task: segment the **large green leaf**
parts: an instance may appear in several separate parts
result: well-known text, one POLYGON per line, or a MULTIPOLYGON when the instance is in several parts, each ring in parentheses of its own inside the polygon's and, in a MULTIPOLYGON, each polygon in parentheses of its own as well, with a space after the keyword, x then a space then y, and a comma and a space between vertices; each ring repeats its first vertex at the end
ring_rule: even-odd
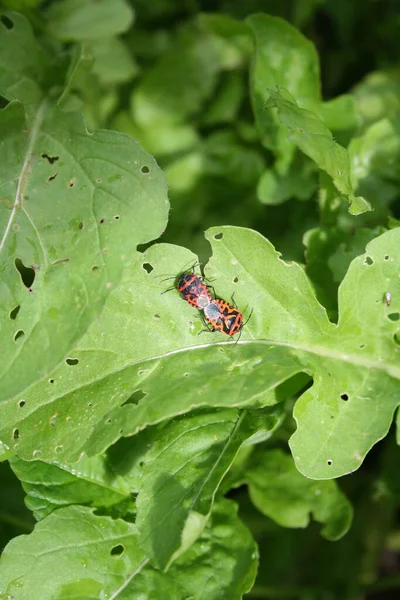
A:
POLYGON ((108 517, 94 516, 90 509, 81 507, 68 507, 56 511, 36 525, 34 532, 30 535, 18 537, 11 541, 3 553, 0 563, 0 598, 5 600, 11 596, 23 600, 59 598, 82 598, 93 599, 112 594, 123 590, 127 581, 135 572, 139 573, 148 561, 138 545, 138 537, 136 527, 121 520, 113 520, 108 517))
POLYGON ((135 434, 142 428, 201 406, 240 407, 260 407, 276 401, 268 392, 298 372, 305 371, 313 376, 314 384, 297 402, 294 414, 299 428, 290 442, 297 466, 306 475, 316 478, 330 478, 355 470, 373 444, 387 433, 397 404, 399 370, 396 363, 399 348, 394 339, 398 327, 396 305, 400 292, 397 278, 396 253, 400 230, 387 232, 368 245, 366 253, 353 261, 339 291, 339 326, 330 323, 323 308, 319 305, 303 269, 294 263, 285 263, 269 242, 257 233, 244 229, 227 227, 211 229, 207 236, 213 247, 213 256, 207 270, 219 295, 228 299, 235 290, 235 299, 246 315, 255 310, 236 346, 220 333, 198 333, 202 327, 194 309, 180 299, 177 292, 161 295, 169 284, 160 280, 169 273, 178 273, 193 264, 195 258, 182 248, 166 245, 153 246, 127 273, 125 284, 111 294, 100 321, 94 324, 68 361, 51 374, 50 382, 40 382, 26 394, 4 404, 1 439, 23 458, 76 460, 84 449, 89 454, 100 453, 122 436, 135 434), (391 291, 392 305, 387 307, 384 294, 391 291), (13 439, 16 427, 19 439, 13 439))
POLYGON ((5 600, 11 595, 20 600, 30 600, 83 598, 96 600, 102 597, 129 599, 139 599, 151 593, 151 598, 178 600, 189 596, 199 600, 203 598, 219 600, 222 596, 238 600, 250 589, 254 581, 257 567, 257 550, 249 531, 237 518, 237 506, 231 502, 225 501, 216 506, 209 525, 197 542, 165 575, 151 568, 145 555, 139 547, 137 530, 135 525, 107 517, 95 516, 91 510, 83 507, 72 507, 59 509, 37 524, 32 534, 15 538, 6 548, 0 561, 0 599, 5 600))
MULTIPOLYGON (((40 100, 42 92, 37 85, 44 84, 44 74, 48 66, 43 52, 33 37, 29 24, 23 16, 7 12, 9 30, 1 20, 0 91, 7 100, 20 99, 24 104, 14 101, 0 112, 2 137, 0 145, 0 178, 2 182, 2 200, 0 206, 0 268, 2 275, 0 290, 2 377, 0 400, 11 398, 48 374, 51 369, 65 357, 69 349, 85 332, 90 323, 99 313, 110 290, 119 283, 123 270, 137 246, 159 236, 166 224, 168 205, 165 179, 152 157, 143 151, 131 138, 111 131, 87 132, 80 114, 62 111, 51 104, 51 100, 40 100)), ((13 439, 19 439, 17 430, 13 439)))
POLYGON ((321 532, 324 537, 331 540, 335 540, 343 536, 347 531, 350 525, 352 516, 352 507, 340 489, 334 481, 316 482, 305 477, 298 472, 291 457, 280 450, 260 450, 252 454, 250 465, 244 476, 248 484, 250 496, 254 504, 262 513, 271 518, 284 527, 306 527, 309 523, 311 513, 315 520, 324 524, 321 532))
POLYGON ((165 226, 168 208, 165 180, 154 159, 129 137, 110 131, 101 131, 89 136, 78 114, 65 113, 42 102, 28 131, 20 104, 13 103, 0 113, 3 135, 1 146, 0 174, 3 199, 0 209, 0 267, 2 274, 0 305, 2 325, 1 399, 11 398, 48 374, 82 335, 103 306, 106 297, 117 284, 137 245, 158 236, 165 226))

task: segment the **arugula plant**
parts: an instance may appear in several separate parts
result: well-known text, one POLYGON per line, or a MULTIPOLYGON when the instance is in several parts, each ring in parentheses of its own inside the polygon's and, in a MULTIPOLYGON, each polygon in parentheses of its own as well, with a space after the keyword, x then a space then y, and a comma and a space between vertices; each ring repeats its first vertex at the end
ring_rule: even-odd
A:
POLYGON ((0 599, 130 598, 278 598, 320 598, 323 591, 355 599, 377 581, 381 549, 396 549, 396 512, 400 499, 396 485, 398 452, 392 435, 368 458, 371 448, 388 434, 400 397, 399 231, 395 217, 399 185, 398 81, 391 71, 372 73, 346 94, 322 100, 319 58, 314 45, 296 28, 312 24, 317 4, 297 2, 294 14, 240 16, 228 2, 217 13, 188 16, 176 31, 151 27, 154 17, 179 19, 176 3, 137 4, 137 16, 125 0, 41 2, 8 0, 0 12, 0 221, 1 399, 0 599), (166 279, 191 268, 200 259, 217 295, 228 300, 233 296, 248 321, 237 344, 219 332, 205 332, 197 311, 167 289, 166 279), (300 569, 302 552, 319 570, 300 569), (364 556, 356 547, 372 539, 364 556))

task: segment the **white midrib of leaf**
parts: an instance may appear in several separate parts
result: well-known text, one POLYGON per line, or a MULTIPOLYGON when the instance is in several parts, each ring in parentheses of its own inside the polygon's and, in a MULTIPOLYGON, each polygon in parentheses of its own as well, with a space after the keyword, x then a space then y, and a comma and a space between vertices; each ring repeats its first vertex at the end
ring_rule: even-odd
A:
POLYGON ((129 584, 133 579, 136 575, 138 575, 149 562, 148 558, 143 561, 133 573, 128 576, 128 577, 118 589, 110 596, 109 600, 115 600, 129 584))
POLYGON ((42 124, 47 103, 44 99, 39 106, 33 121, 30 137, 26 153, 19 177, 16 193, 12 209, 2 238, 0 242, 0 252, 1 252, 6 243, 8 236, 17 213, 17 210, 22 207, 24 194, 27 184, 30 171, 30 166, 33 150, 42 124))
MULTIPOLYGON (((345 352, 341 352, 336 349, 331 350, 326 347, 319 345, 311 346, 304 344, 275 340, 259 339, 241 340, 237 342, 230 341, 204 344, 175 349, 164 353, 160 355, 156 355, 136 360, 128 361, 111 372, 115 373, 121 371, 136 364, 141 364, 165 358, 173 355, 215 346, 231 346, 237 343, 237 346, 252 345, 265 345, 271 347, 282 347, 312 355, 339 361, 371 370, 371 369, 383 372, 396 379, 400 379, 400 366, 394 363, 390 363, 386 359, 376 360, 364 357, 357 354, 345 352)), ((93 379, 92 381, 100 381, 104 376, 103 374, 101 377, 93 379)), ((96 351, 96 349, 86 349, 82 352, 96 351)))

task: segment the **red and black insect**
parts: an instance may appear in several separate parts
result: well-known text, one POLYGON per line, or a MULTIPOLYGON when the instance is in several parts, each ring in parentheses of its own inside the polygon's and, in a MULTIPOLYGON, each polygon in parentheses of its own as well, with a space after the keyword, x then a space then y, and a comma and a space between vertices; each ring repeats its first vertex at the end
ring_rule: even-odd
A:
POLYGON ((211 327, 213 331, 220 331, 226 335, 233 336, 238 333, 240 334, 243 327, 251 317, 252 310, 247 320, 243 323, 243 314, 237 308, 221 298, 216 298, 204 308, 204 316, 207 322, 211 327))
POLYGON ((174 287, 167 290, 163 293, 170 291, 177 288, 183 299, 187 301, 191 305, 200 310, 204 309, 207 306, 214 300, 210 290, 214 292, 213 288, 205 283, 201 277, 192 272, 187 271, 180 274, 176 279, 176 288, 174 287))

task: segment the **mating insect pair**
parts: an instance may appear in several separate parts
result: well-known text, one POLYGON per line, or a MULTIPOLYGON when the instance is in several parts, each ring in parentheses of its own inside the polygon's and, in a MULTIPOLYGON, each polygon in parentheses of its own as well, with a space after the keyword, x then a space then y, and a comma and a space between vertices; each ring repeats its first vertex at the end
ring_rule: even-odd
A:
POLYGON ((241 332, 242 328, 248 322, 243 323, 243 314, 234 306, 220 298, 216 297, 214 288, 204 283, 202 279, 194 273, 185 272, 178 276, 176 286, 183 299, 196 308, 203 311, 204 319, 205 323, 211 331, 220 331, 225 334, 231 336, 241 332))

